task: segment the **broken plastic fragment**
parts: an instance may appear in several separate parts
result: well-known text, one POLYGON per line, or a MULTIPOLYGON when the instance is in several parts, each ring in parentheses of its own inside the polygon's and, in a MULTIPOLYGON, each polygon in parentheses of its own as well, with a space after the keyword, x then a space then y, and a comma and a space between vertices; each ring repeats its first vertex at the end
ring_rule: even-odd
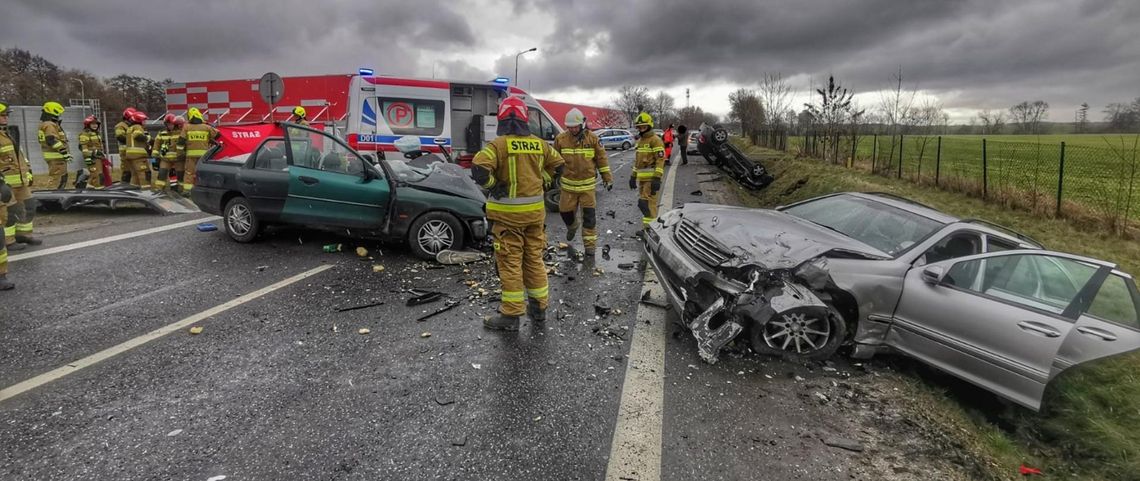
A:
POLYGON ((366 248, 362 247, 357 247, 355 251, 358 256, 361 257, 365 257, 368 255, 368 251, 366 248))
POLYGON ((436 256, 436 261, 441 264, 448 265, 453 265, 470 263, 479 261, 485 258, 485 254, 480 252, 470 251, 441 250, 436 256))
POLYGON ((429 332, 424 332, 419 336, 422 338, 427 338, 431 337, 432 334, 429 332))
POLYGON ((370 329, 366 328, 361 328, 358 330, 358 334, 362 335, 366 335, 370 333, 370 329))
POLYGON ((183 429, 175 429, 167 434, 168 437, 171 437, 176 436, 183 432, 183 429))
POLYGON ((382 265, 377 264, 372 266, 372 271, 375 273, 379 273, 384 271, 385 267, 382 265))
POLYGON ((471 365, 474 369, 478 370, 482 368, 481 364, 476 363, 472 363, 471 365))
POLYGON ((199 334, 203 332, 203 327, 199 326, 194 326, 189 329, 189 333, 193 335, 195 335, 199 334))

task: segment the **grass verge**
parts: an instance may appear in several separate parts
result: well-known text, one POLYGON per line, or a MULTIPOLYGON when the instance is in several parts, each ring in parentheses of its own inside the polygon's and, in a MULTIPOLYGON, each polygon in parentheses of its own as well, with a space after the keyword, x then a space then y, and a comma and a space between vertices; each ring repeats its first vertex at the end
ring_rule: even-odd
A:
MULTIPOLYGON (((915 415, 953 439, 967 454, 980 476, 989 479, 1020 479, 1016 469, 1022 462, 1043 468, 1050 479, 1095 480, 1140 479, 1140 381, 1137 377, 1140 355, 1131 354, 1068 370, 1052 383, 1046 397, 1046 410, 1039 414, 988 400, 976 403, 959 395, 937 376, 920 376, 926 380, 901 387, 913 391, 915 415)), ((1052 249, 1115 261, 1126 271, 1140 274, 1140 242, 1129 241, 1061 219, 1045 219, 956 193, 811 160, 796 159, 780 152, 743 145, 745 153, 764 162, 777 180, 761 192, 748 192, 734 183, 728 183, 745 206, 771 207, 840 191, 888 192, 910 198, 957 216, 982 218, 1030 235, 1052 249)))

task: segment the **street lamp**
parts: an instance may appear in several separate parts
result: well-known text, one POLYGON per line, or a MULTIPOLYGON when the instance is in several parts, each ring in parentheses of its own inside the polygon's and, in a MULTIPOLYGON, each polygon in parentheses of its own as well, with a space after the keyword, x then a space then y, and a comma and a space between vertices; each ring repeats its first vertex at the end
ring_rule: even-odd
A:
POLYGON ((537 47, 522 51, 517 54, 516 53, 514 82, 517 87, 518 64, 519 57, 526 53, 537 51, 537 47))
POLYGON ((85 95, 85 88, 82 79, 76 78, 74 78, 70 79, 79 83, 81 88, 81 104, 84 105, 84 109, 86 108, 85 95))

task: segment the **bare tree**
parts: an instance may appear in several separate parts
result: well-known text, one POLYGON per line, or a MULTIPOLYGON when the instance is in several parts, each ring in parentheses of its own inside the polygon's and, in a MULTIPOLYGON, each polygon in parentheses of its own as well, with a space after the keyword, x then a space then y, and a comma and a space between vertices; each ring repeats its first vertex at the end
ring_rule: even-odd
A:
POLYGON ((655 96, 650 97, 648 105, 645 109, 654 119, 657 126, 663 128, 670 123, 675 123, 676 119, 675 104, 675 99, 666 92, 660 91, 655 96))
POLYGON ((1087 133, 1089 121, 1088 120, 1088 112, 1090 107, 1087 102, 1081 104, 1080 108, 1077 109, 1075 116, 1075 129, 1077 133, 1087 133))
POLYGON ((1105 115, 1104 121, 1108 123, 1107 127, 1110 131, 1119 132, 1130 132, 1135 130, 1140 123, 1140 98, 1137 98, 1131 105, 1127 103, 1111 103, 1107 105, 1103 112, 1105 115))
POLYGON ((906 119, 911 113, 917 93, 917 88, 913 86, 909 89, 904 87, 904 77, 901 65, 896 74, 892 75, 891 89, 880 91, 879 110, 883 121, 887 128, 887 134, 891 136, 891 146, 887 159, 893 159, 896 146, 895 136, 901 135, 906 119))
POLYGON ((761 131, 764 121, 764 109, 760 97, 755 90, 741 88, 729 94, 730 110, 728 119, 740 122, 742 135, 751 138, 761 131))
POLYGON ((981 135, 992 135, 1001 134, 1004 128, 1006 122, 1004 112, 994 112, 987 110, 978 111, 977 116, 981 124, 981 135))
POLYGON ((704 123, 710 125, 716 124, 719 120, 716 115, 706 112, 699 106, 682 107, 678 112, 678 123, 685 125, 690 129, 696 129, 700 124, 704 123))
POLYGON ((937 130, 948 122, 948 115, 944 112, 942 104, 932 100, 928 100, 919 106, 912 109, 906 120, 910 134, 916 134, 910 136, 918 155, 918 174, 921 178, 922 163, 929 144, 937 130))
POLYGON ((829 76, 827 87, 816 89, 819 99, 819 104, 805 104, 807 111, 811 116, 816 126, 820 128, 824 144, 824 161, 838 162, 838 139, 841 128, 854 116, 861 116, 863 112, 854 110, 853 98, 854 92, 837 84, 833 76, 829 76))
POLYGON ((648 88, 644 86, 623 85, 619 90, 617 95, 612 102, 614 109, 625 113, 627 120, 632 119, 639 113, 649 107, 651 101, 648 88))
POLYGON ((1037 100, 1032 102, 1024 101, 1009 108, 1011 119, 1016 125, 1019 133, 1038 134, 1040 133, 1041 122, 1047 117, 1049 104, 1041 100, 1037 100))
POLYGON ((780 73, 769 73, 764 75, 758 89, 758 94, 764 109, 764 123, 771 128, 779 128, 784 126, 787 112, 791 110, 791 93, 792 89, 780 73))

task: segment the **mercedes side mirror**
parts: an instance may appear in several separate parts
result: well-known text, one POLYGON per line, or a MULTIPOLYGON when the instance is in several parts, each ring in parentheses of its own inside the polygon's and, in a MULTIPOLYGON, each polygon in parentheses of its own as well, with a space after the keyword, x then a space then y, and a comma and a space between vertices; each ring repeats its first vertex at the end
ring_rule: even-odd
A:
POLYGON ((937 284, 941 283, 945 273, 944 269, 940 266, 928 266, 922 270, 922 277, 924 281, 930 284, 937 284))

